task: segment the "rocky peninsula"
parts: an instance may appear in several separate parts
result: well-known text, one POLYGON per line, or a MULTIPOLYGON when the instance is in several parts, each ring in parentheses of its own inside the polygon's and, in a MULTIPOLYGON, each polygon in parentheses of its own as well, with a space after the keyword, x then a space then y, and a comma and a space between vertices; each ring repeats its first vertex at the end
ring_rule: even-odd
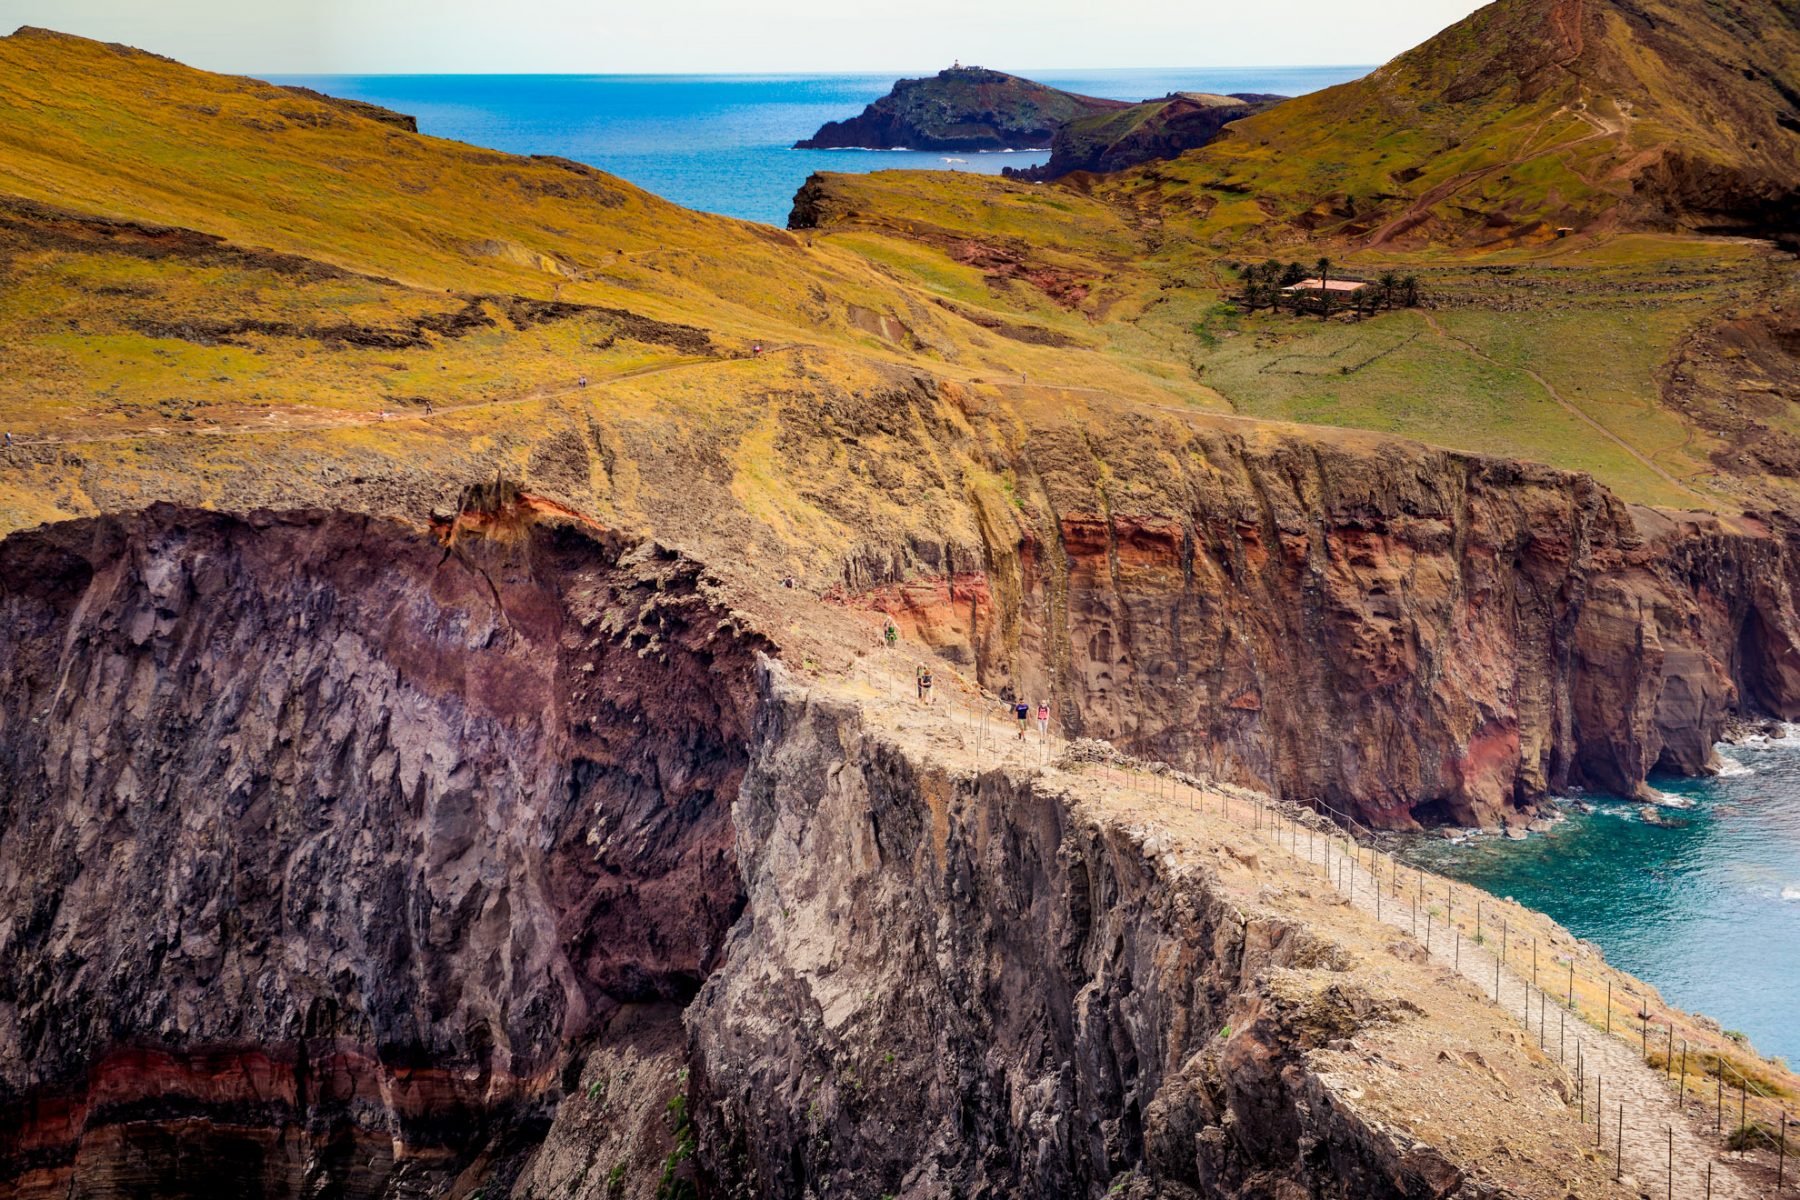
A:
POLYGON ((1125 102, 1075 94, 993 69, 957 66, 940 71, 936 76, 898 81, 890 93, 866 107, 861 116, 827 123, 810 138, 795 143, 796 149, 906 149, 959 152, 1040 149, 1050 146, 1058 130, 1072 121, 1086 117, 1120 112, 1131 107, 1125 102))

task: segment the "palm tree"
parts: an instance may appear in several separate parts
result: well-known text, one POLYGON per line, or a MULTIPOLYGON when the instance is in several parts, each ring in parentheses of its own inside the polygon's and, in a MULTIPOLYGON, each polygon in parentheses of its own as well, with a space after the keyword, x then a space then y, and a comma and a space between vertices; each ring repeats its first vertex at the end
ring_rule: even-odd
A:
POLYGON ((1387 271, 1380 276, 1378 284, 1381 297, 1385 306, 1391 310, 1394 304, 1395 295, 1399 284, 1398 276, 1393 271, 1387 271))
POLYGON ((1420 302, 1420 291, 1416 276, 1409 274, 1400 281, 1400 285, 1404 304, 1408 307, 1417 307, 1420 302))
POLYGON ((1282 297, 1280 289, 1281 266, 1274 258, 1270 258, 1253 268, 1259 283, 1259 291, 1262 298, 1271 310, 1279 310, 1282 297))
POLYGON ((1322 318, 1328 319, 1330 315, 1331 294, 1328 287, 1331 264, 1327 257, 1321 256, 1317 261, 1316 266, 1319 282, 1319 293, 1321 306, 1322 318))

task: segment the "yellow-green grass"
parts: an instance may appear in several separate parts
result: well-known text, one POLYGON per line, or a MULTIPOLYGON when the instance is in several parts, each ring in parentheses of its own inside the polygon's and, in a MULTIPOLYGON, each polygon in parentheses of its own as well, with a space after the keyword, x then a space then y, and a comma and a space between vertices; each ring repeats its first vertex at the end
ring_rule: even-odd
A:
POLYGON ((1671 347, 1704 314, 1694 306, 1675 304, 1641 311, 1543 310, 1509 313, 1462 309, 1442 315, 1443 328, 1504 364, 1534 369, 1569 402, 1678 478, 1707 469, 1711 441, 1683 423, 1676 413, 1660 405, 1657 372, 1671 347))
MULTIPOLYGON (((1144 376, 1196 379, 1246 415, 1394 433, 1466 450, 1533 459, 1592 474, 1633 501, 1684 507, 1718 507, 1725 499, 1706 476, 1717 440, 1662 404, 1659 372, 1685 334, 1756 294, 1772 264, 1767 250, 1731 240, 1634 233, 1586 244, 1562 241, 1486 255, 1438 250, 1365 250, 1340 256, 1338 270, 1373 279, 1386 270, 1419 275, 1437 311, 1439 336, 1421 315, 1394 314, 1364 323, 1264 315, 1239 321, 1219 314, 1236 277, 1209 246, 1167 233, 1174 219, 1144 232, 1141 256, 1113 255, 1118 228, 1083 195, 1061 233, 1056 252, 1064 262, 1080 262, 1083 236, 1105 248, 1085 258, 1115 301, 1103 313, 1092 302, 1062 313, 1044 294, 1014 285, 998 288, 950 256, 941 225, 909 239, 903 213, 883 210, 909 194, 898 178, 877 186, 835 179, 851 215, 829 236, 911 281, 957 302, 1102 342, 1112 359, 1144 376), (1316 356, 1320 369, 1313 376, 1270 369, 1271 361, 1291 353, 1316 356), (1393 341, 1396 328, 1426 339, 1361 366, 1393 341), (1578 413, 1589 416, 1630 450, 1597 432, 1578 413)), ((932 212, 955 215, 954 232, 971 240, 993 235, 985 224, 996 205, 1013 207, 1016 186, 955 178, 932 181, 938 195, 962 193, 932 212)), ((1290 247, 1278 256, 1311 263, 1317 252, 1290 247)))
MULTIPOLYGON (((273 461, 255 436, 199 442, 186 432, 265 421, 371 470, 456 474, 477 458, 533 470, 533 446, 553 429, 615 431, 638 451, 611 455, 605 484, 570 483, 585 505, 631 526, 651 526, 676 463, 715 462, 721 521, 771 552, 800 543, 819 556, 849 543, 855 521, 818 525, 825 503, 791 478, 839 489, 867 465, 785 432, 782 404, 834 405, 916 380, 960 380, 980 402, 1037 422, 1051 406, 1096 405, 1098 438, 1135 405, 1237 412, 1339 430, 1364 429, 1589 471, 1633 500, 1690 507, 1713 498, 1668 482, 1555 402, 1528 371, 1674 476, 1703 470, 1711 444, 1658 402, 1657 371, 1684 332, 1744 299, 1770 269, 1768 252, 1736 242, 1641 235, 1477 253, 1380 248, 1340 256, 1364 276, 1389 268, 1419 273, 1438 299, 1440 337, 1421 314, 1397 313, 1363 323, 1230 313, 1219 238, 1235 257, 1252 257, 1234 231, 1261 238, 1275 194, 1192 186, 1194 161, 1084 190, 944 173, 886 172, 825 180, 827 227, 794 235, 687 212, 602 175, 422 137, 252 81, 210 75, 69 38, 0 38, 0 190, 77 212, 194 227, 230 240, 218 254, 76 244, 15 233, 0 270, 0 335, 16 368, 0 377, 0 424, 73 442, 169 430, 118 466, 146 496, 187 446, 195 497, 226 503, 273 461), (689 350, 621 335, 605 314, 513 319, 508 296, 616 307, 705 330, 721 355, 744 354, 753 340, 782 353, 688 369, 689 350), (320 332, 340 325, 406 331, 474 304, 494 322, 393 347, 358 346, 320 332), (294 330, 206 333, 240 315, 294 330), (368 420, 380 411, 419 414, 426 399, 440 410, 433 422, 368 420), (264 248, 335 265, 337 276, 269 258, 264 248), (604 395, 563 396, 578 373, 604 384, 604 395), (621 375, 673 367, 620 385, 621 375)), ((1501 131, 1525 161, 1481 186, 1559 187, 1561 165, 1526 153, 1569 132, 1555 114, 1501 131)), ((92 510, 70 472, 42 467, 45 500, 18 501, 19 513, 92 510)), ((918 456, 923 441, 887 442, 862 430, 863 452, 918 456)), ((1383 127, 1384 164, 1418 131, 1383 127)), ((1440 155, 1444 172, 1478 160, 1466 144, 1440 155)), ((1275 252, 1310 263, 1319 247, 1283 243, 1275 252)), ((965 521, 960 494, 933 519, 965 521)), ((917 515, 893 510, 882 518, 919 530, 917 515)), ((963 477, 969 465, 944 462, 938 477, 963 477)))
MULTIPOLYGON (((199 72, 150 56, 56 35, 22 34, 0 40, 0 191, 72 212, 200 230, 247 249, 295 254, 427 294, 491 292, 623 307, 654 318, 701 325, 733 343, 859 338, 843 317, 852 305, 881 310, 896 303, 893 278, 860 257, 756 225, 684 210, 620 181, 585 168, 512 156, 419 135, 253 80, 199 72)), ((258 311, 284 303, 276 287, 257 296, 258 311)), ((167 263, 148 260, 137 269, 155 278, 167 263)), ((294 302, 327 305, 327 297, 314 292, 294 302)), ((392 289, 383 288, 378 304, 396 304, 392 289)))
MULTIPOLYGON (((1310 329, 1288 317, 1261 316, 1242 322, 1243 331, 1206 356, 1206 377, 1243 415, 1394 433, 1457 449, 1534 460, 1596 476, 1631 501, 1690 508, 1710 498, 1672 485, 1554 401, 1541 385, 1506 361, 1505 349, 1491 362, 1434 333, 1423 314, 1403 311, 1355 324, 1321 323, 1310 329)), ((1608 402, 1618 403, 1619 389, 1596 389, 1581 394, 1595 418, 1619 424, 1626 441, 1647 456, 1662 448, 1678 425, 1660 412, 1648 433, 1622 420, 1608 402)), ((1588 316, 1578 313, 1553 332, 1565 333, 1588 316)), ((1473 327, 1492 314, 1480 314, 1473 327)))

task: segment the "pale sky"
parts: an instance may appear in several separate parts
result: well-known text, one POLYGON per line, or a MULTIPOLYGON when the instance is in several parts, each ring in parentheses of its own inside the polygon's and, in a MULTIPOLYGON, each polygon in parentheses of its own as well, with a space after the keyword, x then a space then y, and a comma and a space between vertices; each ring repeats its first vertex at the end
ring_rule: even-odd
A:
POLYGON ((138 46, 208 69, 239 73, 679 73, 846 72, 923 73, 956 59, 1013 71, 1071 68, 1327 65, 1381 63, 1480 7, 1472 0, 1390 0, 1361 5, 1339 0, 904 0, 442 0, 0 0, 0 33, 26 23, 138 46))

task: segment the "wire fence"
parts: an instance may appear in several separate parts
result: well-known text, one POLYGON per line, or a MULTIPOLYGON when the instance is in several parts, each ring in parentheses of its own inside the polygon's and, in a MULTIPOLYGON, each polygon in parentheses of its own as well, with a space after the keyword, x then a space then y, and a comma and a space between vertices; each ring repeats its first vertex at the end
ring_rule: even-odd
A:
POLYGON ((1564 1068, 1578 1120, 1594 1129, 1596 1153, 1610 1152, 1615 1180, 1630 1170, 1646 1193, 1701 1197, 1800 1195, 1800 1174, 1786 1166, 1789 1119, 1784 1085, 1729 1056, 1727 1037, 1709 1034, 1613 973, 1582 970, 1573 939, 1549 936, 1545 919, 1505 900, 1409 865, 1369 842, 1378 835, 1352 813, 1316 797, 1300 805, 1121 755, 1100 752, 1074 762, 1054 704, 1048 723, 1038 722, 1035 702, 1021 723, 1012 707, 936 663, 927 689, 890 654, 861 660, 839 677, 893 701, 906 701, 938 716, 978 773, 984 764, 1081 771, 1105 785, 1218 816, 1318 869, 1350 902, 1418 941, 1428 958, 1475 982, 1535 1040, 1538 1051, 1564 1068), (1619 1047, 1659 1075, 1668 1095, 1651 1098, 1633 1090, 1643 1072, 1621 1081, 1619 1047), (1731 1160, 1731 1171, 1715 1173, 1715 1158, 1731 1160), (1711 1137, 1705 1146, 1694 1141, 1696 1128, 1711 1137))

